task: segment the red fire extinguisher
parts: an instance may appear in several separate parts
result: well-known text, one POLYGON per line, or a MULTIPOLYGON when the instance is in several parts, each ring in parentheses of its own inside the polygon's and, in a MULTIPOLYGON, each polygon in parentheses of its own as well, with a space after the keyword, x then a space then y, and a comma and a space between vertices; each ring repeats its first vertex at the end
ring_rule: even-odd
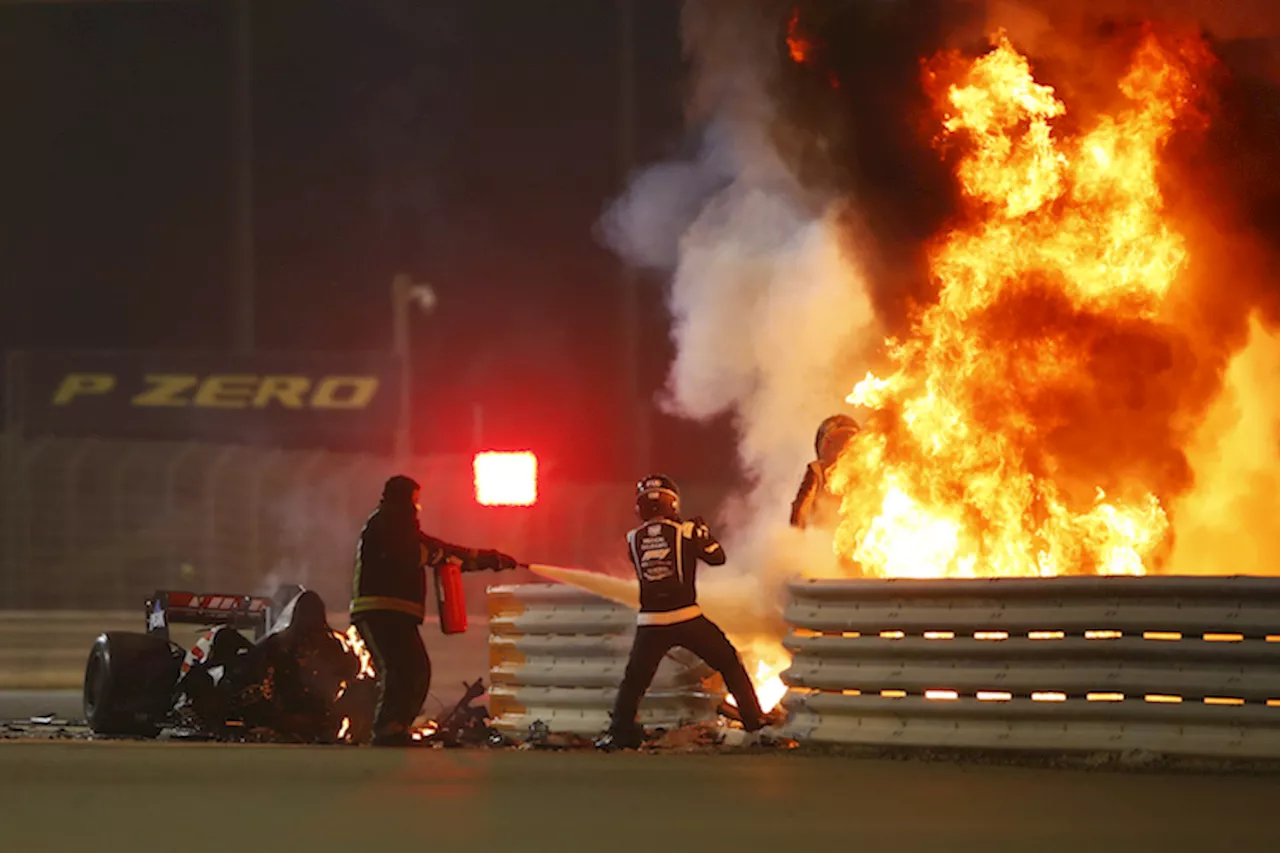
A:
POLYGON ((438 608, 440 630, 447 635, 463 633, 467 630, 467 613, 460 565, 452 561, 447 561, 441 565, 433 568, 434 584, 438 608))

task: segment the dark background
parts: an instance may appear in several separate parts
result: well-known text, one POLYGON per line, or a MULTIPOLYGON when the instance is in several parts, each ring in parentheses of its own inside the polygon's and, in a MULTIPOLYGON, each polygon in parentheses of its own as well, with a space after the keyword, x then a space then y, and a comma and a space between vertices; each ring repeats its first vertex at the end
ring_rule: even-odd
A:
MULTIPOLYGON (((636 477, 628 447, 633 418, 626 397, 621 266, 593 235, 596 221, 625 182, 620 149, 618 4, 593 0, 528 3, 515 0, 264 0, 253 7, 256 347, 267 350, 367 351, 391 346, 391 276, 401 271, 432 284, 440 299, 434 314, 413 318, 416 452, 468 452, 477 446, 532 447, 553 462, 562 478, 636 477)), ((230 3, 190 1, 0 6, 0 348, 219 349, 231 346, 232 141, 230 3)), ((680 147, 684 136, 678 0, 633 2, 635 58, 634 163, 640 167, 680 147)), ((723 477, 733 465, 729 430, 678 424, 655 413, 653 466, 690 478, 723 477)), ((641 388, 645 401, 657 394, 670 355, 660 280, 641 281, 641 388)))

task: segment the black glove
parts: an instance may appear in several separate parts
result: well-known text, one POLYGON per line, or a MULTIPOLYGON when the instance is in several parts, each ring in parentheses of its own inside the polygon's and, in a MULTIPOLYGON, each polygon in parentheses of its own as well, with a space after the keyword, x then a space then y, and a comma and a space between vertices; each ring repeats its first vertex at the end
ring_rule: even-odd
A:
POLYGON ((693 526, 692 538, 696 540, 703 540, 707 539, 711 536, 709 527, 705 521, 701 516, 696 516, 689 521, 693 526))
POLYGON ((481 570, 498 571, 514 570, 518 564, 516 560, 510 556, 493 549, 487 549, 479 551, 476 563, 481 570))

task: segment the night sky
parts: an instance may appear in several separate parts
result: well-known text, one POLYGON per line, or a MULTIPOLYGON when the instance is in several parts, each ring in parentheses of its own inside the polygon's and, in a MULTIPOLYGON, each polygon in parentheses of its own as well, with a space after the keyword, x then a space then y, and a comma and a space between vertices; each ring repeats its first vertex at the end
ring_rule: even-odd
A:
MULTIPOLYGON (((474 406, 484 409, 483 443, 539 448, 568 478, 635 476, 624 457, 628 427, 620 346, 622 311, 619 263, 595 238, 596 221, 625 183, 619 160, 617 4, 595 0, 531 3, 514 0, 269 0, 254 9, 254 91, 257 346, 262 349, 346 351, 390 346, 390 279, 398 270, 432 283, 441 300, 433 315, 415 320, 416 441, 419 452, 472 450, 474 406)), ((215 349, 230 347, 231 129, 229 3, 187 2, 62 4, 0 8, 0 282, 0 343, 4 348, 215 349)), ((637 0, 635 7, 637 167, 677 149, 685 138, 678 0, 637 0)), ((656 418, 654 467, 676 468, 686 477, 720 476, 732 458, 727 430, 696 429, 656 418)), ((658 391, 669 355, 660 281, 644 281, 643 370, 646 395, 658 391)))

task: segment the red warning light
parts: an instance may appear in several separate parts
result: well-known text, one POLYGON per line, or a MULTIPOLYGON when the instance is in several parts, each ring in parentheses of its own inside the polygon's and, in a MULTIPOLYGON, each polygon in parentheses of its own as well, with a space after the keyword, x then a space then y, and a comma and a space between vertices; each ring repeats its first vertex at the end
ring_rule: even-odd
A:
POLYGON ((478 504, 486 506, 533 506, 537 500, 537 456, 531 452, 502 452, 492 451, 475 454, 474 461, 475 498, 478 504))

